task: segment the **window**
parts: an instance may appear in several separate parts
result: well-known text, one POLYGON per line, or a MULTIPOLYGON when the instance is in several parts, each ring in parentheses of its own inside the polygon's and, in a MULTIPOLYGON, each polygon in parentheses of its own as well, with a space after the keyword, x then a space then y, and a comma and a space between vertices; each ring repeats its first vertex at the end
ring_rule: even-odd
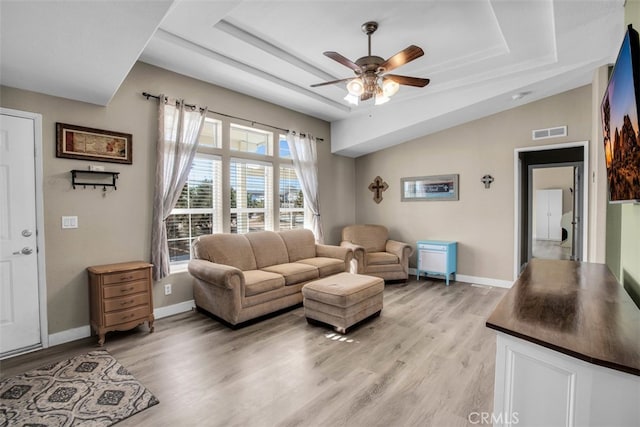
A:
POLYGON ((222 125, 221 121, 212 118, 206 117, 204 123, 199 140, 199 147, 221 148, 221 133, 222 125))
POLYGON ((279 157, 285 159, 292 159, 288 143, 285 135, 280 135, 279 138, 279 157))
POLYGON ((175 207, 166 222, 170 259, 172 263, 189 261, 191 257, 191 247, 194 239, 199 236, 222 231, 222 198, 221 194, 222 168, 221 157, 198 154, 194 160, 186 183, 175 207))
POLYGON ((262 130, 235 124, 231 124, 231 132, 230 149, 236 151, 266 155, 272 155, 273 151, 273 133, 262 130))
POLYGON ((299 180, 293 167, 291 166, 280 166, 279 191, 279 230, 288 229, 304 228, 304 199, 299 180))
POLYGON ((187 182, 174 209, 166 221, 171 266, 179 268, 192 258, 192 243, 198 236, 221 232, 242 233, 263 230, 304 228, 306 211, 300 184, 295 172, 286 136, 277 132, 239 125, 224 117, 206 117, 199 141, 198 151, 191 168, 187 182), (230 136, 222 140, 223 131, 230 136))
POLYGON ((273 169, 270 164, 235 158, 231 158, 230 168, 230 205, 231 209, 230 222, 230 232, 239 234, 253 231, 266 230, 273 230, 272 210, 273 190, 273 169))

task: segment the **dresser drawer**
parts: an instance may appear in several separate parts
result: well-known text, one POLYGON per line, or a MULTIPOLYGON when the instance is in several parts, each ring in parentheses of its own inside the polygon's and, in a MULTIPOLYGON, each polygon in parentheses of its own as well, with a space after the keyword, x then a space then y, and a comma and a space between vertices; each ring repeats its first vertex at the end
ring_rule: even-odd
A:
POLYGON ((140 319, 147 319, 150 310, 148 305, 143 305, 126 310, 110 313, 105 313, 105 322, 107 327, 110 326, 133 321, 140 319))
POLYGON ((447 246, 445 245, 431 244, 419 244, 418 247, 419 250, 426 250, 431 251, 446 252, 447 250, 447 246))
POLYGON ((148 279, 148 268, 143 270, 138 270, 119 272, 107 274, 103 274, 103 284, 107 285, 110 284, 120 283, 132 281, 137 280, 148 279))
POLYGON ((103 287, 103 298, 111 298, 144 292, 148 292, 148 281, 142 280, 138 281, 115 285, 109 285, 103 287))
POLYGON ((105 299, 104 302, 104 311, 109 312, 126 309, 140 305, 148 304, 149 297, 147 293, 143 293, 124 297, 105 299))

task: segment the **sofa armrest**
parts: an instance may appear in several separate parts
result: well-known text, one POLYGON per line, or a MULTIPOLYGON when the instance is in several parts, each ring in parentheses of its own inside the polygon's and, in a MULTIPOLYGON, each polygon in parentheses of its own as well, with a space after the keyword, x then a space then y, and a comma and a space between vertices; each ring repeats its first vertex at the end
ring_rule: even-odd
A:
POLYGON ((332 258, 343 260, 346 262, 350 261, 353 254, 351 249, 346 247, 332 245, 316 244, 316 256, 332 258))
POLYGON ((188 270, 191 275, 207 283, 223 288, 232 289, 236 286, 244 284, 244 275, 240 269, 230 266, 221 264, 213 263, 209 261, 197 259, 192 259, 188 265, 188 270))
POLYGON ((364 273, 366 257, 365 256, 366 251, 364 247, 360 245, 355 244, 349 241, 342 241, 340 244, 341 247, 345 247, 350 249, 353 253, 353 259, 355 264, 351 270, 352 273, 358 273, 362 274, 364 273))
POLYGON ((408 259, 413 252, 413 247, 406 243, 393 240, 387 240, 385 251, 396 255, 402 264, 403 259, 408 259))

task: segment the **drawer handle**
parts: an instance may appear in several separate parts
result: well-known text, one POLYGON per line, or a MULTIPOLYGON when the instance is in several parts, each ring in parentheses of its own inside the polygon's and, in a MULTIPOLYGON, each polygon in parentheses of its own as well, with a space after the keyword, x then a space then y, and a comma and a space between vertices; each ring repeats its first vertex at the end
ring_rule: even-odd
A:
POLYGON ((125 320, 129 318, 133 318, 135 315, 136 314, 132 314, 124 316, 123 315, 123 320, 125 320))
POLYGON ((131 304, 135 302, 136 301, 132 299, 132 300, 122 302, 120 305, 123 306, 131 304))
POLYGON ((134 290, 134 287, 128 287, 130 288, 122 289, 121 292, 126 292, 134 290))
POLYGON ((130 280, 134 278, 134 276, 132 275, 128 275, 130 276, 123 276, 119 279, 122 280, 130 280))

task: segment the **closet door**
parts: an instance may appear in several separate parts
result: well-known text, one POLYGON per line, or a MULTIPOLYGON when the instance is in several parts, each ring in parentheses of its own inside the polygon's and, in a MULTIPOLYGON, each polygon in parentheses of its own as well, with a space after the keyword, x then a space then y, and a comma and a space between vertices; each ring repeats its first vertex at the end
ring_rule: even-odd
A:
POLYGON ((536 214, 536 232, 535 239, 540 240, 546 240, 561 241, 562 235, 561 221, 562 213, 562 189, 547 189, 543 190, 536 190, 536 204, 535 208, 536 214))
POLYGON ((549 217, 548 228, 549 232, 548 237, 549 240, 558 241, 562 241, 562 229, 561 225, 562 209, 562 189, 552 189, 550 190, 546 190, 548 193, 548 219, 549 217))
POLYGON ((536 190, 536 202, 535 206, 536 224, 536 230, 534 238, 538 240, 549 240, 548 213, 548 197, 547 190, 536 190))

